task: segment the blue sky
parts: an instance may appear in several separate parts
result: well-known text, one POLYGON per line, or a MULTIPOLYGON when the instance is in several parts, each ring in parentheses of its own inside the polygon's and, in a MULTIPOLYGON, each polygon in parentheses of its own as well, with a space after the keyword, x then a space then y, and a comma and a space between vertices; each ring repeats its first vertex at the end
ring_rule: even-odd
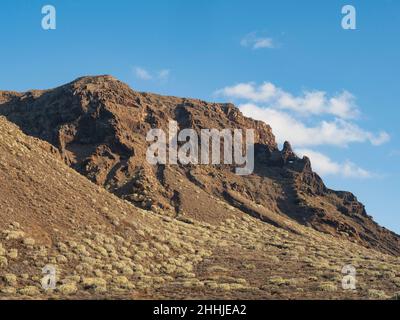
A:
POLYGON ((400 217, 397 203, 400 196, 400 145, 399 138, 400 46, 400 2, 387 0, 354 1, 282 0, 278 1, 256 0, 216 0, 188 1, 180 0, 112 1, 2 0, 0 8, 0 89, 24 90, 55 87, 82 75, 111 74, 138 90, 221 101, 234 101, 246 114, 277 124, 278 140, 282 141, 289 137, 294 147, 301 153, 309 154, 330 188, 353 191, 367 207, 367 211, 381 224, 400 233, 400 217), (41 27, 41 7, 48 4, 55 5, 57 12, 57 30, 44 31, 41 27), (341 26, 341 8, 348 3, 357 9, 357 30, 343 30, 341 26))

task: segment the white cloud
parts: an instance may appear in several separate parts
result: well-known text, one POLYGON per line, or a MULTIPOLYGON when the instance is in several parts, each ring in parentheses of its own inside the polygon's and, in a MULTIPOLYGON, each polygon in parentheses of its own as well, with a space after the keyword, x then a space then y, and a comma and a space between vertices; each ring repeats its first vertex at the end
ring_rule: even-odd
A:
POLYGON ((351 93, 344 91, 336 95, 330 97, 323 91, 304 91, 300 96, 295 96, 289 93, 269 82, 265 82, 258 87, 253 83, 240 83, 233 86, 229 86, 216 91, 216 94, 230 98, 248 100, 257 103, 267 103, 271 108, 289 110, 304 116, 319 115, 326 114, 335 116, 344 119, 356 119, 360 112, 355 102, 355 98, 351 93))
POLYGON ((344 90, 341 94, 336 96, 329 99, 328 108, 331 114, 339 117, 344 119, 349 118, 356 118, 360 113, 360 112, 355 102, 355 97, 350 93, 344 90))
POLYGON ((151 80, 153 78, 151 74, 145 69, 140 67, 136 67, 134 70, 135 74, 139 79, 144 80, 151 80))
POLYGON ((390 141, 390 135, 386 132, 382 131, 378 136, 371 136, 370 140, 373 145, 378 146, 383 144, 389 141, 390 141))
POLYGON ((255 50, 265 48, 275 48, 275 46, 272 38, 263 36, 259 36, 258 37, 257 32, 252 32, 243 37, 240 43, 243 47, 250 47, 255 50))
POLYGON ((388 141, 390 137, 386 132, 382 132, 376 135, 368 131, 364 130, 355 124, 342 119, 336 119, 329 121, 325 120, 321 121, 315 126, 308 126, 288 113, 281 110, 277 110, 272 108, 263 108, 250 103, 238 106, 244 115, 255 119, 263 121, 271 126, 279 144, 289 140, 294 146, 301 147, 327 145, 343 147, 347 146, 351 143, 360 143, 369 142, 373 145, 379 145, 388 141))
POLYGON ((135 67, 133 70, 136 77, 142 80, 147 80, 145 81, 154 80, 165 81, 169 79, 170 74, 170 70, 168 69, 163 69, 159 71, 157 71, 151 72, 146 69, 142 67, 135 67))
POLYGON ((334 175, 339 175, 346 178, 370 178, 374 175, 366 170, 361 168, 355 164, 350 161, 347 161, 343 163, 333 162, 330 158, 323 154, 309 149, 296 149, 296 153, 300 156, 306 156, 310 158, 312 165, 314 171, 323 176, 334 175))
POLYGON ((277 94, 277 88, 272 84, 266 82, 258 88, 255 87, 253 83, 240 83, 236 85, 230 87, 226 87, 215 92, 216 95, 227 96, 225 97, 240 99, 245 99, 249 100, 253 102, 264 102, 271 101, 277 94))
POLYGON ((170 70, 166 69, 164 69, 158 72, 158 78, 161 80, 166 80, 168 79, 170 74, 170 70))
POLYGON ((368 178, 374 176, 369 172, 361 168, 352 162, 348 161, 341 163, 333 161, 325 155, 309 148, 313 149, 319 146, 347 147, 350 143, 369 143, 375 147, 391 140, 389 134, 383 131, 379 133, 374 133, 360 127, 357 123, 358 118, 361 113, 353 95, 347 91, 333 95, 329 95, 325 92, 316 90, 304 91, 299 95, 295 95, 280 88, 269 82, 265 82, 258 86, 254 83, 241 83, 218 90, 214 93, 243 103, 238 106, 244 115, 259 120, 263 121, 271 126, 279 144, 283 144, 284 141, 290 141, 295 148, 299 148, 298 153, 309 155, 314 169, 322 175, 336 175, 348 178, 368 178))
POLYGON ((259 38, 254 40, 253 49, 268 48, 274 48, 273 40, 270 38, 259 38))

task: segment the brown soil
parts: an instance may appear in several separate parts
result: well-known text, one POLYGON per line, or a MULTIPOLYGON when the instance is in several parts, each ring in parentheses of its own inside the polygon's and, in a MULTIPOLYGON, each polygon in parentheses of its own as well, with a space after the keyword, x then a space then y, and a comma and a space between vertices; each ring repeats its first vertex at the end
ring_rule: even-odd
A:
POLYGON ((294 155, 289 144, 278 150, 271 128, 266 124, 246 118, 231 104, 215 104, 202 101, 135 92, 126 85, 109 76, 82 78, 56 89, 23 93, 0 92, 0 113, 8 117, 0 119, 0 244, 0 296, 6 298, 234 298, 254 299, 275 298, 387 298, 394 295, 400 285, 399 236, 377 225, 366 213, 363 205, 351 193, 329 190, 312 170, 310 160, 294 155), (256 170, 251 176, 236 176, 231 166, 151 166, 145 161, 146 133, 152 127, 166 128, 170 119, 176 120, 181 128, 254 128, 256 132, 256 170), (57 290, 46 292, 40 287, 41 268, 48 264, 56 266, 58 273, 57 290), (352 263, 357 269, 357 289, 354 293, 341 289, 342 267, 352 263), (8 121, 18 124, 23 132, 8 121))

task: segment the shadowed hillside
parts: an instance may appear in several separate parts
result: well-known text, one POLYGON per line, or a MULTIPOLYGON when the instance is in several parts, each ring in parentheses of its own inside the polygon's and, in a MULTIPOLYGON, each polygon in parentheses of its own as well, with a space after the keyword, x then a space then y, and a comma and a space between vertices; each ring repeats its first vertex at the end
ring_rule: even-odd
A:
POLYGON ((125 84, 110 76, 82 77, 73 82, 51 90, 25 92, 27 93, 0 92, 0 113, 19 126, 25 133, 46 141, 53 145, 67 164, 92 181, 121 198, 129 201, 138 207, 172 217, 186 217, 209 223, 216 223, 230 217, 231 212, 224 207, 228 205, 270 224, 289 230, 285 218, 326 233, 395 255, 400 254, 399 237, 374 222, 354 195, 348 192, 339 192, 328 189, 318 175, 313 172, 309 158, 298 158, 293 152, 289 143, 285 143, 283 150, 278 150, 271 128, 265 123, 247 118, 232 104, 208 103, 200 100, 162 96, 134 91, 125 84), (144 140, 150 128, 160 128, 167 131, 169 120, 178 121, 179 129, 190 128, 198 130, 205 128, 226 129, 255 129, 255 153, 256 161, 254 174, 247 176, 236 176, 232 166, 152 166, 147 163, 145 156, 148 143, 144 140))
MULTIPOLYGON (((400 266, 398 258, 378 252, 300 225, 285 216, 279 217, 279 228, 254 218, 212 195, 207 196, 219 205, 222 213, 217 218, 191 219, 182 215, 175 218, 137 208, 97 186, 65 165, 56 149, 47 143, 25 135, 13 124, 0 116, 0 298, 39 299, 116 298, 129 299, 152 298, 182 299, 187 298, 297 299, 304 298, 387 298, 392 296, 400 285, 400 266), (357 291, 346 291, 341 289, 342 267, 352 263, 357 269, 357 291), (55 290, 44 291, 41 285, 42 268, 48 264, 57 269, 55 290)), ((196 193, 201 201, 205 191, 195 185, 196 193)))

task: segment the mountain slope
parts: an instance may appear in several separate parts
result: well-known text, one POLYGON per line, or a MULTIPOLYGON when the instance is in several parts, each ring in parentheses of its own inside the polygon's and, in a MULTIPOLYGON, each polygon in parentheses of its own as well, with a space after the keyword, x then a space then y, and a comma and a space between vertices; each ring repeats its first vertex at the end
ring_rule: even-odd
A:
POLYGON ((73 82, 55 89, 42 91, 37 90, 24 93, 0 92, 0 113, 19 126, 26 133, 49 142, 58 149, 65 162, 77 171, 121 198, 125 199, 142 208, 176 217, 187 216, 196 220, 213 224, 228 218, 232 214, 226 208, 227 204, 273 225, 289 230, 285 217, 320 231, 395 255, 400 253, 400 237, 376 224, 366 212, 364 207, 352 193, 329 190, 318 175, 313 172, 308 158, 298 158, 292 151, 290 144, 286 143, 283 149, 279 151, 271 129, 267 124, 244 117, 236 107, 230 104, 207 103, 201 100, 162 96, 134 91, 125 84, 110 76, 81 77, 73 82), (198 130, 205 128, 223 129, 228 128, 255 129, 255 149, 256 161, 254 174, 247 176, 235 176, 232 166, 152 166, 147 163, 145 155, 148 144, 144 139, 151 128, 160 128, 167 131, 170 119, 177 121, 180 129, 191 128, 198 130))
MULTIPOLYGON (((161 235, 165 233, 158 227, 161 220, 151 216, 112 195, 66 166, 54 148, 45 142, 25 136, 16 126, 0 117, 0 187, 2 191, 0 197, 0 297, 47 297, 46 293, 41 289, 42 268, 49 264, 57 267, 58 288, 56 292, 47 292, 48 296, 66 296, 77 293, 81 296, 93 297, 106 294, 110 296, 117 294, 122 290, 135 296, 134 285, 124 277, 132 276, 137 271, 151 273, 155 278, 161 273, 150 269, 150 265, 158 262, 160 258, 133 259, 132 257, 145 241, 151 246, 158 243, 148 235, 152 233, 161 235)), ((180 255, 191 261, 193 258, 187 249, 180 248, 175 252, 171 251, 171 258, 180 255)), ((151 249, 145 255, 150 255, 151 249)))
POLYGON ((165 298, 169 299, 206 298, 276 299, 325 298, 390 298, 400 287, 400 264, 397 258, 304 227, 283 216, 281 223, 294 232, 264 222, 226 204, 222 205, 230 212, 229 219, 221 219, 211 224, 182 217, 176 219, 140 209, 112 195, 66 166, 55 149, 47 143, 25 135, 13 124, 0 117, 0 263, 0 299, 90 299, 99 298, 116 299, 165 298), (341 290, 342 266, 350 264, 357 268, 357 291, 341 290), (41 287, 42 267, 52 265, 56 270, 56 289, 46 291, 41 287))

